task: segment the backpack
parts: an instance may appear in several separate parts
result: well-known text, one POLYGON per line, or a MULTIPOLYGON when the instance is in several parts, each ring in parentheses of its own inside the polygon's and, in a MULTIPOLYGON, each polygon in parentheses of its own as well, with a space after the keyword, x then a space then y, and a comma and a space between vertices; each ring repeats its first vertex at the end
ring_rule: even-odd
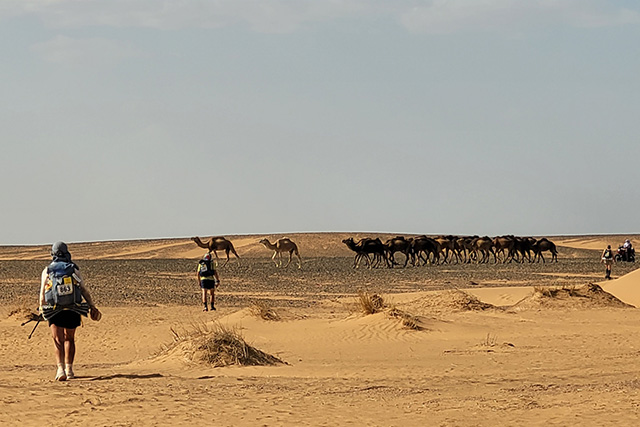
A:
POLYGON ((199 273, 201 277, 205 278, 209 278, 214 276, 215 274, 215 269, 214 269, 212 264, 212 260, 204 260, 204 259, 199 261, 200 267, 199 273))
POLYGON ((613 259, 612 252, 610 249, 606 249, 603 255, 603 259, 613 259))
POLYGON ((50 264, 47 268, 48 281, 45 286, 45 301, 46 305, 57 306, 72 306, 82 302, 82 296, 77 277, 74 273, 76 266, 73 262, 56 261, 50 264))

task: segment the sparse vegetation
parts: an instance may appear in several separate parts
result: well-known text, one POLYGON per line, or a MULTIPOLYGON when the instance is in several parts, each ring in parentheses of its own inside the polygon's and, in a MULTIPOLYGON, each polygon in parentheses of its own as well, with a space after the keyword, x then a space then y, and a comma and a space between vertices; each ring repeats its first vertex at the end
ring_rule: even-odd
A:
POLYGON ((280 321, 281 317, 278 312, 265 301, 260 300, 258 301, 254 301, 249 308, 249 311, 255 316, 264 320, 271 321, 280 321))
POLYGON ((485 339, 479 344, 483 347, 495 347, 497 344, 497 335, 492 335, 491 333, 487 333, 485 339))
POLYGON ((178 330, 172 326, 173 342, 166 350, 178 347, 184 349, 187 360, 194 362, 203 362, 214 367, 220 367, 234 365, 247 366, 287 364, 275 356, 270 355, 247 344, 237 328, 224 326, 215 322, 213 325, 201 324, 195 324, 189 329, 178 330))
POLYGON ((368 292, 360 290, 358 293, 357 307, 361 310, 360 311, 366 315, 374 314, 382 311, 385 307, 384 299, 380 295, 376 294, 369 294, 368 292))
POLYGON ((394 307, 387 311, 390 317, 397 318, 401 320, 403 327, 410 329, 417 330, 422 330, 422 327, 420 326, 418 317, 405 312, 394 307))
POLYGON ((577 289, 575 285, 569 286, 554 287, 546 286, 534 286, 534 293, 545 297, 554 298, 562 296, 572 296, 570 297, 581 296, 577 289))

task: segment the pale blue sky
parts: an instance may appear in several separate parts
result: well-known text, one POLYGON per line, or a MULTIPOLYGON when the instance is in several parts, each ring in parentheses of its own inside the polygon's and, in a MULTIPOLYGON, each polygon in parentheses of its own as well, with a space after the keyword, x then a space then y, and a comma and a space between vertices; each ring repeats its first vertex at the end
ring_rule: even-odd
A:
POLYGON ((639 232, 640 195, 637 166, 640 158, 640 4, 635 1, 575 0, 467 0, 286 1, 6 0, 0 1, 0 106, 2 203, 0 245, 121 239, 325 231, 541 235, 639 232))

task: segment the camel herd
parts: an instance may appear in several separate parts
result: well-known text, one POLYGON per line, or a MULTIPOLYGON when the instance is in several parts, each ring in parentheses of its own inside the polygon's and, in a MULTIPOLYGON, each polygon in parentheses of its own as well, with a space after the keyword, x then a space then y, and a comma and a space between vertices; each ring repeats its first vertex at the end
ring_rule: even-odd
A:
POLYGON ((504 262, 537 262, 546 262, 542 252, 550 251, 552 261, 557 261, 557 252, 555 244, 546 238, 536 239, 532 237, 523 237, 510 235, 491 238, 487 236, 482 237, 478 236, 444 236, 430 237, 423 235, 407 238, 401 235, 391 238, 384 242, 379 238, 363 238, 357 242, 352 238, 344 239, 343 243, 356 254, 354 260, 353 267, 357 268, 362 260, 370 268, 378 267, 383 264, 391 268, 399 264, 394 257, 398 253, 402 253, 404 257, 403 268, 409 263, 415 266, 424 265, 428 263, 435 264, 452 262, 461 263, 488 263, 493 256, 493 263, 504 262))
MULTIPOLYGON (((404 254, 403 268, 409 265, 418 266, 427 264, 456 263, 489 263, 493 257, 493 262, 545 262, 543 252, 550 251, 552 261, 557 261, 557 252, 555 244, 546 238, 536 239, 532 237, 524 237, 508 235, 491 238, 487 236, 444 236, 430 237, 423 235, 412 237, 396 236, 383 242, 380 238, 364 238, 357 241, 350 237, 342 241, 355 255, 353 267, 357 268, 363 260, 367 267, 374 268, 383 265, 390 268, 401 264, 395 258, 398 253, 404 254)), ((288 238, 282 238, 273 243, 265 238, 258 242, 273 252, 272 259, 277 267, 288 268, 295 254, 299 269, 302 263, 297 244, 288 238), (288 253, 289 257, 288 262, 283 266, 283 256, 288 253)), ((223 236, 216 236, 205 242, 198 237, 191 238, 198 246, 206 249, 219 260, 217 251, 224 251, 226 256, 225 266, 229 261, 232 252, 239 262, 240 258, 231 242, 223 236)))

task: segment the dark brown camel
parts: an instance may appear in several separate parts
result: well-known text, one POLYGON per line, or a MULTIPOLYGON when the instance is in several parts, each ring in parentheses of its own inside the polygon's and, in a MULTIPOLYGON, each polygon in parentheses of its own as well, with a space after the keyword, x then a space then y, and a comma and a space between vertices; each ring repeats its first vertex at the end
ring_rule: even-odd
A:
POLYGON ((539 262, 541 258, 544 264, 545 260, 542 252, 546 251, 550 251, 552 255, 551 261, 553 262, 555 260, 557 263, 557 254, 556 245, 551 241, 545 238, 541 238, 543 239, 538 240, 533 244, 531 248, 534 253, 534 261, 539 262))
POLYGON ((410 255, 412 261, 412 265, 420 265, 420 261, 422 260, 425 266, 430 260, 431 254, 433 254, 433 264, 438 264, 439 262, 440 246, 438 242, 424 235, 416 237, 411 241, 410 255))
POLYGON ((347 247, 356 253, 354 260, 353 268, 357 268, 361 260, 365 259, 368 268, 373 268, 378 266, 383 259, 388 266, 388 261, 385 254, 385 246, 379 238, 374 239, 368 238, 364 238, 356 243, 352 237, 342 240, 342 241, 347 247), (369 256, 372 255, 373 259, 369 256))
POLYGON ((400 264, 395 261, 395 253, 400 252, 405 256, 403 267, 406 267, 410 257, 411 243, 411 239, 407 239, 403 236, 397 236, 387 240, 384 245, 387 258, 390 263, 390 267, 394 267, 392 266, 400 264))
POLYGON ((239 263, 240 258, 231 242, 225 238, 221 236, 212 237, 209 241, 203 242, 200 238, 196 236, 191 239, 200 247, 207 249, 209 252, 213 252, 217 261, 219 259, 217 251, 225 251, 226 255, 226 262, 221 266, 225 266, 228 263, 230 258, 229 254, 230 252, 235 255, 239 263))
POLYGON ((288 238, 284 238, 277 240, 275 244, 272 244, 269 240, 265 238, 259 242, 269 249, 274 251, 272 259, 275 263, 276 267, 282 267, 282 257, 284 253, 289 253, 289 262, 283 267, 286 268, 291 263, 293 254, 295 254, 297 258, 298 262, 298 268, 301 268, 301 258, 299 254, 298 248, 296 244, 288 238), (276 256, 278 256, 280 260, 275 260, 276 256))

